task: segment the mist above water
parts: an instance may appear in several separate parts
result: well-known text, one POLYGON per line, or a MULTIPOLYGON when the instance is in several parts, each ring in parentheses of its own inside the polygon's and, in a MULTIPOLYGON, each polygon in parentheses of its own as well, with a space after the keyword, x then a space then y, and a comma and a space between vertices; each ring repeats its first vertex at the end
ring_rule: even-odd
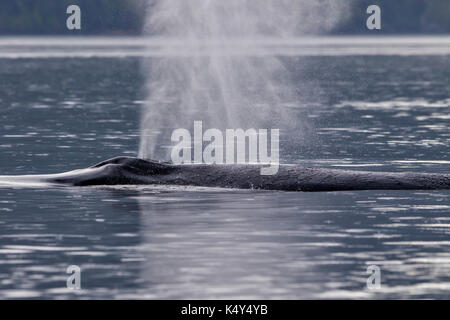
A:
POLYGON ((349 4, 331 0, 317 1, 285 0, 256 0, 252 1, 238 0, 217 1, 211 0, 161 0, 149 2, 144 33, 150 36, 149 45, 157 39, 161 50, 168 55, 146 60, 142 66, 147 80, 146 87, 148 95, 147 102, 142 111, 139 157, 167 160, 170 153, 171 135, 174 128, 191 129, 194 121, 202 121, 205 128, 232 129, 267 128, 297 128, 301 132, 301 125, 294 122, 287 112, 288 108, 298 106, 299 95, 292 83, 289 71, 278 56, 267 54, 267 48, 271 41, 311 34, 323 33, 331 30, 345 18, 349 4), (265 55, 258 55, 263 42, 265 55))

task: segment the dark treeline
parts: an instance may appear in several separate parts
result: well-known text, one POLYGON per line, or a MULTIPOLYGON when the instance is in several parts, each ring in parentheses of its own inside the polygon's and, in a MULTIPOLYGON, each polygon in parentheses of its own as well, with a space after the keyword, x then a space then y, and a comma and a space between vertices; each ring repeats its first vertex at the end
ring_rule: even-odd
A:
POLYGON ((0 34, 60 34, 75 33, 66 29, 66 20, 68 16, 66 12, 67 7, 74 4, 80 6, 81 10, 82 24, 82 30, 75 32, 83 34, 113 34, 117 33, 132 34, 136 34, 140 33, 144 15, 141 8, 145 0, 2 0, 0 3, 0 34))
MULTIPOLYGON (((141 30, 144 19, 146 4, 155 0, 6 0, 0 2, 0 35, 13 34, 61 34, 74 33, 66 29, 66 7, 72 4, 80 5, 82 12, 82 30, 75 33, 87 34, 139 34, 141 30)), ((346 34, 374 32, 366 30, 365 21, 367 17, 366 8, 372 4, 378 4, 382 10, 382 33, 450 33, 450 0, 335 0, 339 1, 352 1, 352 11, 349 19, 344 20, 334 33, 346 34)))
POLYGON ((340 33, 360 33, 373 32, 367 30, 365 22, 367 18, 366 10, 368 6, 374 4, 380 6, 382 13, 382 33, 450 33, 450 0, 353 0, 353 4, 351 18, 338 28, 336 31, 340 33))

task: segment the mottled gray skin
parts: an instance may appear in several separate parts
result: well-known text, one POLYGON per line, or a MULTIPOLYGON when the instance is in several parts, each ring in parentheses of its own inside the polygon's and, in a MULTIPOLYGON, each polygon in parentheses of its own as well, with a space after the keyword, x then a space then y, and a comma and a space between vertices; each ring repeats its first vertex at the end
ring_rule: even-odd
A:
POLYGON ((36 176, 8 177, 0 177, 0 179, 36 179, 50 183, 80 186, 103 185, 126 185, 146 184, 195 186, 270 190, 295 191, 333 191, 356 190, 425 190, 450 189, 450 174, 392 173, 372 172, 308 168, 297 166, 280 166, 277 174, 270 176, 262 176, 260 173, 261 165, 177 165, 128 157, 118 157, 100 163, 90 168, 61 174, 36 176))

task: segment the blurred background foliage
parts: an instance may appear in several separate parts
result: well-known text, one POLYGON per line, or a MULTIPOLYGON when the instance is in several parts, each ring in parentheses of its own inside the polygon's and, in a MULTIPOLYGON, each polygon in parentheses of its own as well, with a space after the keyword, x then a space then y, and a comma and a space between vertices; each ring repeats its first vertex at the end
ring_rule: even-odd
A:
POLYGON ((373 4, 380 6, 382 14, 382 33, 395 33, 399 34, 412 33, 450 33, 450 0, 353 0, 352 12, 349 19, 335 31, 339 33, 361 33, 374 32, 367 30, 365 21, 369 15, 365 14, 367 7, 373 4))
POLYGON ((76 32, 83 34, 136 34, 140 33, 144 15, 142 9, 144 1, 136 0, 0 0, 0 34, 63 34, 67 33, 74 34, 73 30, 67 30, 66 25, 66 20, 68 16, 66 10, 68 6, 74 4, 80 6, 81 10, 82 26, 82 30, 76 32))
MULTIPOLYGON (((79 34, 140 34, 146 10, 151 10, 151 3, 156 0, 1 0, 0 5, 0 35, 23 34, 71 34, 75 33, 66 29, 66 8, 72 4, 80 5, 82 13, 82 30, 74 32, 79 34)), ((371 33, 375 32, 367 30, 365 22, 367 18, 366 9, 369 5, 376 4, 380 6, 382 10, 382 33, 450 33, 450 0, 335 0, 339 1, 352 1, 351 12, 348 19, 342 22, 334 32, 338 34, 350 34, 371 33)))

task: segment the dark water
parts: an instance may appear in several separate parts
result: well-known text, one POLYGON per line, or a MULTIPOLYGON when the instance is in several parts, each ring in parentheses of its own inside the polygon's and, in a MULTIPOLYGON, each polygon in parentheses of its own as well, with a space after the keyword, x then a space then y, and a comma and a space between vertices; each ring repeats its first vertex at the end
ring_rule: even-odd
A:
MULTIPOLYGON (((326 193, 293 193, 148 186, 144 187, 26 189, 0 188, 0 298, 387 298, 450 298, 450 191, 377 191, 326 193), (66 289, 66 267, 77 264, 81 269, 81 291, 66 289), (366 288, 367 268, 370 264, 381 267, 381 289, 374 291, 366 288)), ((356 55, 284 57, 302 98, 292 111, 299 120, 298 132, 285 133, 280 154, 283 162, 329 167, 383 171, 449 172, 449 105, 450 55, 356 55)), ((47 58, 14 58, 14 54, 0 58, 0 174, 53 173, 84 167, 113 156, 136 155, 139 143, 139 111, 145 97, 139 57, 47 58)))

